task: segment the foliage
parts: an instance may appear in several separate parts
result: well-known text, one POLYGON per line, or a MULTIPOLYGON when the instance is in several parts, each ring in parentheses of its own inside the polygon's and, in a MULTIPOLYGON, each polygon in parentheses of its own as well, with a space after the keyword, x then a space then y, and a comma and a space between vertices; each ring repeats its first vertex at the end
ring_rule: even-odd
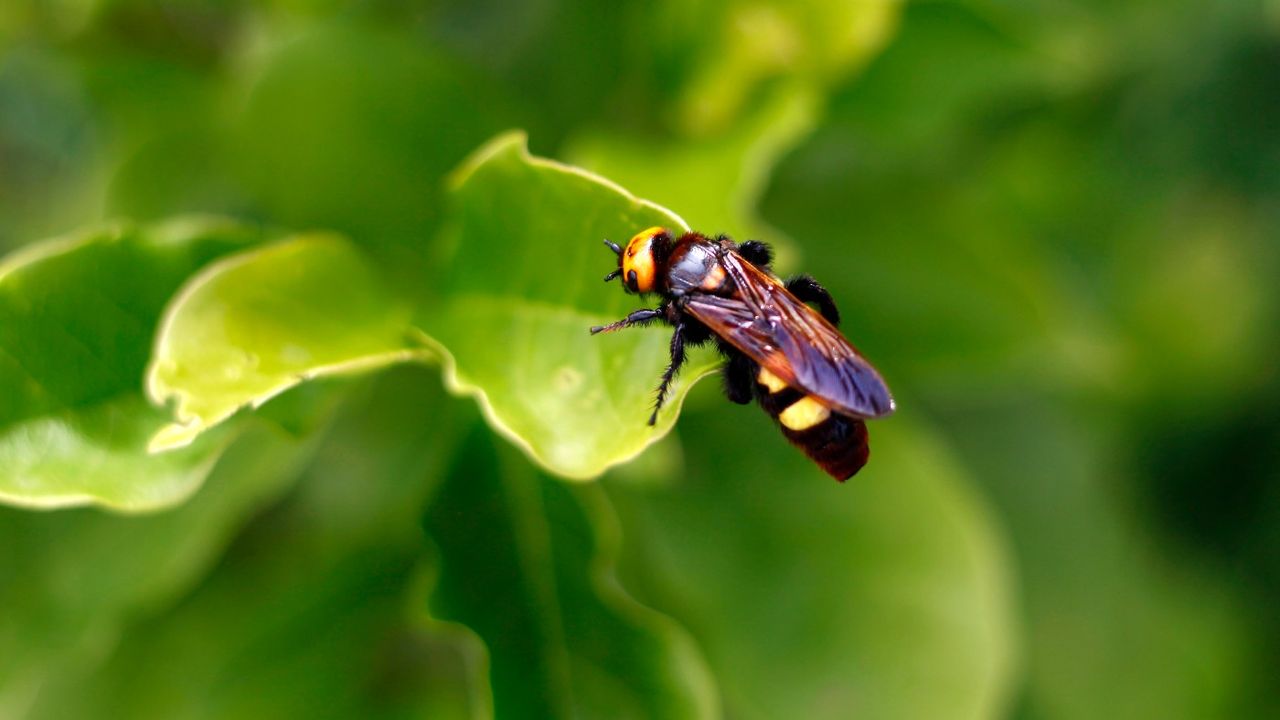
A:
POLYGON ((1068 9, 1055 3, 899 2, 535 3, 132 2, 18 2, 0 8, 0 246, 0 389, 0 647, 0 717, 1102 717, 1268 716, 1280 706, 1268 669, 1280 647, 1276 472, 1280 441, 1275 232, 1280 184, 1274 63, 1280 39, 1271 5, 1125 2, 1068 9), (644 424, 669 337, 658 327, 592 338, 585 329, 632 311, 640 300, 600 281, 614 260, 601 244, 655 224, 771 240, 784 270, 810 270, 840 301, 846 329, 889 378, 903 411, 871 426, 872 463, 844 486, 828 481, 787 444, 761 413, 717 398, 714 354, 696 351, 654 428, 644 424))

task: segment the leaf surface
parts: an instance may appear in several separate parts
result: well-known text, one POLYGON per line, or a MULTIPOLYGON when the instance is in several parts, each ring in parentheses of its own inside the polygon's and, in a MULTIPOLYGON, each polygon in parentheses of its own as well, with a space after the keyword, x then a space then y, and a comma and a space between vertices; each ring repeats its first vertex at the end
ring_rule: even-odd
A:
POLYGON ((27 247, 0 262, 0 501, 34 508, 95 504, 125 510, 155 509, 181 501, 201 484, 227 438, 211 438, 178 454, 155 457, 146 455, 147 436, 163 422, 164 413, 148 406, 142 396, 142 380, 152 337, 165 302, 187 277, 207 262, 262 241, 261 231, 217 219, 187 218, 149 226, 117 225, 27 247))
POLYGON ((598 485, 572 486, 533 471, 513 453, 496 448, 485 435, 477 434, 467 443, 426 516, 425 525, 439 549, 440 573, 429 604, 434 618, 466 625, 487 647, 495 717, 716 718, 718 700, 706 666, 686 633, 667 617, 639 604, 616 583, 615 567, 618 539, 608 502, 598 485))
POLYGON ((211 469, 209 481, 184 505, 142 516, 119 516, 84 508, 55 513, 36 513, 0 507, 0 535, 21 552, 6 552, 0 559, 0 603, 6 608, 0 619, 0 682, 0 717, 28 717, 26 709, 48 697, 49 687, 68 681, 72 689, 61 692, 62 700, 76 697, 83 688, 81 673, 90 672, 119 639, 126 618, 164 605, 201 579, 248 517, 279 495, 311 449, 305 438, 291 435, 272 423, 253 421, 211 469))
POLYGON ((173 301, 159 331, 147 379, 148 393, 156 403, 174 402, 176 421, 159 431, 152 440, 153 451, 185 446, 207 429, 227 419, 241 407, 256 407, 286 390, 312 378, 377 368, 417 357, 408 340, 408 312, 393 301, 373 269, 350 243, 333 235, 305 235, 218 262, 191 280, 173 301))
MULTIPOLYGON (((276 408, 302 394, 332 400, 335 383, 350 387, 337 418, 318 441, 313 459, 286 496, 270 492, 271 509, 246 525, 199 584, 190 584, 180 602, 152 601, 124 619, 119 642, 81 672, 63 664, 41 693, 30 718, 206 718, 210 717, 475 718, 485 703, 477 644, 471 636, 426 621, 423 595, 430 582, 419 518, 454 440, 448 401, 434 372, 412 363, 364 380, 309 383, 268 404, 262 412, 277 416, 276 408)), ((176 513, 191 523, 191 541, 207 531, 191 512, 215 500, 220 489, 281 488, 251 471, 253 467, 270 467, 276 456, 257 448, 243 477, 207 487, 176 513)), ((179 543, 142 526, 138 533, 159 544, 154 552, 141 551, 103 532, 144 567, 165 548, 179 543)), ((108 572, 118 574, 129 557, 109 558, 108 572)))
POLYGON ((654 327, 591 337, 587 328, 621 318, 634 309, 657 301, 625 295, 618 283, 601 283, 601 277, 616 267, 616 257, 601 244, 603 237, 622 243, 643 228, 658 225, 687 230, 680 218, 588 172, 528 155, 522 134, 501 136, 479 151, 455 178, 453 223, 447 239, 454 249, 447 276, 439 278, 440 304, 419 314, 418 321, 444 357, 447 383, 456 391, 475 396, 490 424, 545 468, 568 478, 588 479, 632 457, 670 430, 688 388, 719 363, 711 351, 695 352, 671 390, 656 427, 646 426, 660 374, 667 361, 670 330, 654 327))
POLYGON ((1005 550, 988 514, 968 490, 963 474, 938 441, 903 415, 870 426, 872 456, 867 468, 845 484, 833 482, 785 443, 765 417, 743 418, 752 408, 718 408, 688 413, 685 420, 698 430, 684 433, 691 481, 665 487, 608 481, 605 486, 623 518, 626 550, 622 567, 624 584, 645 603, 664 609, 695 635, 724 691, 727 715, 745 718, 973 718, 1001 716, 1009 701, 1016 634, 1005 550))

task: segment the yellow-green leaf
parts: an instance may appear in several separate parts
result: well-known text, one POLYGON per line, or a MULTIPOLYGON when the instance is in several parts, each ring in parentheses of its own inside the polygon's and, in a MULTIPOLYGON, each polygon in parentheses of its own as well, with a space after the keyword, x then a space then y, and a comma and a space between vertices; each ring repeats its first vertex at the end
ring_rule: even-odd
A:
POLYGON ((179 502, 199 486, 227 438, 214 438, 167 457, 147 457, 146 437, 164 422, 164 414, 148 406, 142 395, 142 381, 151 339, 165 303, 186 277, 217 257, 249 246, 263 239, 260 231, 219 219, 187 218, 151 226, 119 224, 29 246, 0 262, 0 502, 43 508, 95 504, 126 510, 152 509, 179 502))
POLYGON ((610 466, 635 456, 670 429, 689 386, 718 362, 709 352, 695 354, 676 382, 655 428, 646 425, 659 376, 668 358, 669 329, 632 329, 601 336, 589 336, 588 327, 618 319, 636 308, 657 303, 624 294, 619 284, 600 281, 616 264, 616 257, 601 244, 605 237, 621 243, 646 226, 662 225, 685 231, 686 223, 669 211, 634 196, 605 179, 582 170, 529 155, 522 134, 514 133, 495 139, 470 160, 455 177, 454 206, 448 239, 455 249, 446 276, 439 278, 441 304, 420 314, 419 322, 444 359, 447 383, 456 391, 475 396, 491 425, 551 472, 574 479, 594 478, 610 466))
POLYGON ((147 391, 155 403, 174 402, 176 421, 157 432, 151 443, 153 451, 185 446, 207 429, 225 420, 242 407, 254 407, 310 378, 373 369, 419 356, 408 342, 408 311, 396 304, 380 283, 380 278, 355 248, 338 236, 301 235, 284 242, 225 259, 193 278, 171 303, 157 337, 154 356, 147 375, 147 391))

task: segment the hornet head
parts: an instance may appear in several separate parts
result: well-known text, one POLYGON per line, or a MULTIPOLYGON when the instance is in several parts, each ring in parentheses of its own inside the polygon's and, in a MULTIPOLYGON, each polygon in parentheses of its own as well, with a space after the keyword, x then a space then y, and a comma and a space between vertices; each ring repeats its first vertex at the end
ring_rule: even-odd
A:
POLYGON ((609 281, 622 276, 624 287, 628 292, 644 294, 655 291, 667 253, 674 239, 670 231, 661 227, 651 227, 633 236, 624 249, 606 239, 604 243, 618 255, 618 268, 605 277, 605 281, 609 281))

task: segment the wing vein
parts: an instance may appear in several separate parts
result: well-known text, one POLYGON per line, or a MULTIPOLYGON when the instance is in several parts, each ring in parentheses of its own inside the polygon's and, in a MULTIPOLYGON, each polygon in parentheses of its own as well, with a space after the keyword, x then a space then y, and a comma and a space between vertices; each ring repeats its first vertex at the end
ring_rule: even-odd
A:
POLYGON ((841 333, 816 311, 795 297, 774 277, 765 273, 734 252, 725 252, 721 259, 727 273, 734 283, 735 293, 729 297, 700 293, 685 296, 685 309, 714 332, 786 382, 811 395, 837 412, 855 418, 874 418, 892 413, 894 406, 892 398, 880 375, 841 333))

